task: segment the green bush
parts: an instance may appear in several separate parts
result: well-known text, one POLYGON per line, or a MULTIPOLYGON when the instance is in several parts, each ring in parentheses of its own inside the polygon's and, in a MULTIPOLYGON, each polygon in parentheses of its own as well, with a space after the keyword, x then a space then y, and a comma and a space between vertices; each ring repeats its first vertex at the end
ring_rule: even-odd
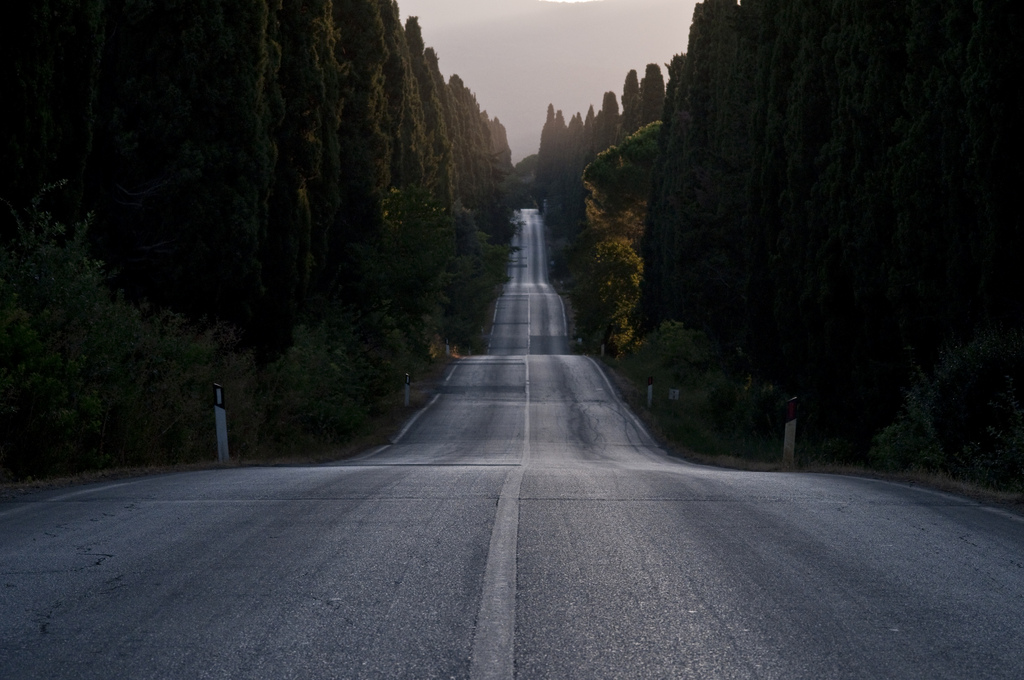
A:
POLYGON ((74 225, 70 231, 39 207, 42 194, 21 214, 12 210, 18 231, 17 239, 0 248, 0 464, 18 478, 66 474, 109 467, 170 464, 212 459, 217 449, 212 433, 212 382, 220 382, 236 399, 232 407, 233 453, 238 457, 254 453, 257 412, 245 395, 253 393, 255 373, 251 355, 237 351, 234 333, 223 325, 198 329, 177 315, 136 308, 107 292, 101 263, 90 257, 86 242, 88 221, 74 225))
POLYGON ((470 247, 454 258, 448 258, 449 220, 429 204, 418 202, 418 195, 392 195, 389 226, 395 229, 383 278, 391 295, 385 303, 358 313, 336 301, 318 298, 307 305, 305 324, 295 327, 294 344, 271 363, 258 365, 253 352, 242 347, 238 332, 230 325, 194 322, 177 313, 130 304, 107 288, 103 264, 91 258, 87 244, 88 220, 68 229, 40 208, 42 194, 23 212, 12 210, 18 237, 0 247, 0 478, 38 478, 106 468, 160 466, 217 460, 211 388, 216 381, 224 388, 232 459, 248 460, 324 452, 367 431, 373 420, 394 404, 405 372, 416 375, 442 352, 438 334, 444 287, 456 278, 452 299, 465 304, 446 318, 455 343, 479 342, 479 323, 505 272, 508 248, 488 245, 473 226, 470 247), (422 259, 417 270, 402 270, 407 258, 393 251, 414 246, 422 259), (428 273, 433 279, 428 291, 416 287, 428 273))
POLYGON ((652 413, 665 436, 677 443, 705 455, 728 455, 760 461, 773 460, 781 455, 782 416, 784 403, 782 393, 771 384, 758 381, 749 373, 738 375, 725 367, 709 338, 701 331, 687 328, 681 323, 668 321, 647 336, 637 351, 615 361, 637 387, 642 400, 636 406, 647 406, 644 397, 647 377, 654 377, 655 397, 652 413), (669 387, 680 389, 680 400, 671 402, 666 398, 669 387))
POLYGON ((1024 483, 1024 419, 1015 388, 1024 378, 1024 334, 1017 330, 989 330, 979 333, 971 343, 950 345, 942 353, 931 375, 920 373, 905 397, 899 417, 875 438, 869 458, 874 464, 887 469, 919 468, 937 471, 1000 488, 1020 488, 1024 483))
POLYGON ((342 442, 363 431, 369 419, 368 401, 372 396, 371 368, 364 360, 350 330, 341 331, 336 323, 333 332, 326 323, 313 328, 302 326, 296 328, 294 345, 277 361, 266 369, 263 379, 262 400, 266 407, 267 432, 275 448, 283 453, 324 446, 342 442))

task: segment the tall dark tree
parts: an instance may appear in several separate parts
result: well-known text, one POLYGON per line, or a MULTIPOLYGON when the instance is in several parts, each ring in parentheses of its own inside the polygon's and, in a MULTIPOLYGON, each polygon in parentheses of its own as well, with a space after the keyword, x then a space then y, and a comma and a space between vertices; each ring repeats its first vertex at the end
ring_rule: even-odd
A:
POLYGON ((489 131, 490 135, 489 153, 492 155, 497 166, 501 171, 506 173, 512 171, 513 167, 511 160, 512 154, 507 135, 507 130, 497 117, 491 119, 488 115, 486 111, 482 111, 481 116, 489 131))
POLYGON ((643 105, 640 95, 640 85, 636 70, 630 70, 626 77, 623 88, 622 101, 622 113, 621 134, 623 138, 633 134, 641 125, 643 105))
POLYGON ((103 61, 96 147, 90 165, 90 182, 102 218, 94 229, 100 253, 119 271, 117 283, 134 299, 144 298, 197 316, 208 315, 249 326, 261 295, 260 244, 267 227, 267 204, 274 160, 270 113, 265 86, 268 70, 268 9, 265 2, 226 0, 216 3, 197 2, 140 6, 121 13, 112 7, 103 61))
POLYGON ((594 128, 594 150, 596 154, 614 145, 619 137, 619 127, 625 125, 619 114, 618 102, 614 92, 605 92, 601 108, 595 119, 594 128))
MULTIPOLYGON (((696 7, 687 57, 676 57, 670 65, 669 97, 664 108, 667 120, 659 140, 660 151, 654 172, 653 190, 643 252, 650 261, 644 288, 644 308, 655 323, 671 318, 702 330, 724 345, 740 345, 744 326, 745 251, 743 237, 744 197, 750 153, 746 135, 750 112, 750 61, 743 58, 744 37, 740 32, 742 9, 732 0, 710 0, 696 7)), ((641 89, 647 93, 656 89, 661 70, 649 69, 641 89)))
POLYGON ((542 128, 539 149, 537 156, 537 183, 539 190, 539 199, 542 205, 548 199, 548 195, 558 173, 563 160, 562 150, 564 146, 564 139, 566 135, 564 118, 561 111, 556 112, 553 104, 549 104, 545 122, 542 128))
POLYGON ((445 90, 438 91, 438 81, 444 82, 438 71, 436 79, 431 69, 437 70, 437 57, 430 49, 433 63, 429 65, 417 17, 408 17, 405 28, 405 34, 410 56, 412 71, 417 83, 428 146, 423 155, 424 171, 424 184, 442 205, 450 209, 454 199, 452 147, 446 123, 446 117, 442 99, 446 94, 445 90))
POLYGON ((362 288, 363 268, 356 258, 359 249, 353 246, 373 243, 382 228, 381 202, 384 193, 391 184, 392 143, 382 123, 388 122, 388 101, 386 96, 384 67, 388 55, 384 27, 379 10, 380 0, 335 0, 332 4, 334 27, 339 32, 334 54, 344 70, 341 82, 341 91, 345 105, 338 132, 340 167, 341 209, 330 231, 327 261, 321 286, 346 302, 355 303, 369 295, 362 288))
POLYGON ((1020 186, 1024 186, 1024 136, 1019 123, 1024 112, 1024 96, 1017 82, 1024 60, 1021 4, 1003 0, 974 3, 974 21, 966 52, 966 70, 963 80, 970 148, 971 185, 979 199, 978 220, 982 276, 980 294, 986 319, 990 323, 1020 325, 1024 322, 1024 271, 1017 262, 1016 254, 1024 247, 1024 219, 1018 206, 1020 186))
POLYGON ((269 31, 272 58, 268 62, 268 93, 274 119, 274 142, 277 153, 274 178, 269 201, 269 217, 266 235, 261 244, 262 294, 259 314, 253 319, 251 341, 272 353, 281 351, 291 344, 293 327, 308 292, 318 263, 325 257, 327 228, 339 209, 337 131, 343 103, 338 90, 340 68, 334 57, 329 0, 276 0, 269 31))
POLYGON ((640 83, 640 103, 639 126, 642 127, 661 119, 664 106, 665 92, 665 82, 660 66, 656 64, 647 64, 644 79, 640 83))
POLYGON ((435 131, 433 149, 438 162, 437 191, 443 204, 449 205, 455 200, 457 177, 453 141, 460 133, 454 114, 454 101, 439 68, 439 60, 434 49, 429 47, 424 50, 424 61, 438 104, 437 112, 440 124, 439 129, 427 128, 435 131), (446 133, 443 137, 439 136, 441 129, 446 133))
POLYGON ((379 0, 387 54, 384 66, 384 87, 387 104, 387 133, 390 140, 391 152, 390 176, 392 186, 399 188, 422 185, 425 177, 425 155, 427 151, 427 136, 425 128, 424 113, 417 79, 414 75, 411 55, 405 32, 400 20, 398 5, 395 0, 379 0))
MULTIPOLYGON (((12 4, 0 30, 0 88, 4 95, 4 123, 0 128, 0 198, 24 208, 44 185, 65 181, 66 185, 48 197, 58 205, 51 206, 64 220, 73 221, 78 218, 84 189, 86 164, 92 145, 101 58, 105 37, 105 3, 101 0, 49 0, 42 2, 12 4)), ((14 230, 5 209, 0 220, 0 238, 9 238, 14 230)))

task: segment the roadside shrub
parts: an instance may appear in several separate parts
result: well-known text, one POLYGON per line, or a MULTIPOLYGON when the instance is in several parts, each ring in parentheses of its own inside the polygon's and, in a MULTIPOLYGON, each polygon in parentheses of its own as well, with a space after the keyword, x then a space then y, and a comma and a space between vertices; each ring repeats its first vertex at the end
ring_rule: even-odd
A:
POLYGON ((654 337, 659 361, 664 367, 672 370, 676 378, 681 381, 691 381, 705 373, 710 365, 712 355, 710 341, 703 332, 685 327, 682 323, 674 321, 665 321, 658 329, 654 337))
POLYGON ((68 229, 40 208, 41 193, 22 214, 12 209, 18 238, 0 248, 0 464, 18 478, 49 476, 117 466, 160 465, 211 459, 217 452, 212 423, 212 382, 220 382, 234 398, 231 417, 233 455, 242 457, 255 451, 258 414, 247 396, 253 392, 254 368, 251 356, 236 351, 236 337, 226 326, 196 327, 171 312, 152 312, 134 307, 106 290, 102 264, 90 257, 86 241, 88 219, 68 229))
POLYGON ((312 328, 301 326, 296 327, 294 345, 264 372, 261 394, 266 412, 266 433, 275 449, 284 453, 339 443, 363 431, 367 425, 373 380, 351 331, 338 324, 331 328, 325 323, 312 328))
POLYGON ((1021 444, 1024 439, 1024 417, 1015 388, 1024 378, 1024 335, 1019 331, 990 329, 980 332, 971 343, 950 345, 942 353, 931 375, 920 373, 906 395, 901 412, 896 421, 876 436, 870 455, 873 464, 889 469, 920 468, 945 472, 955 476, 1001 488, 1020 488, 1024 481, 1024 454, 1021 444))

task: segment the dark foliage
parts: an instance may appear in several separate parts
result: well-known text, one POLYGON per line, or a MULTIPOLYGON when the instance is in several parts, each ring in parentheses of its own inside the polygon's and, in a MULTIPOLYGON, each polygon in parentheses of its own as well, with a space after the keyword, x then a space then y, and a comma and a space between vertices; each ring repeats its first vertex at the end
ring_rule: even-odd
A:
MULTIPOLYGON (((170 3, 48 0, 17 6, 0 31, 5 66, 0 71, 8 114, 0 126, 0 196, 19 208, 1 217, 3 342, 0 371, 3 414, 0 462, 24 476, 148 461, 135 447, 149 445, 164 462, 193 457, 203 448, 180 442, 139 435, 149 431, 107 396, 140 351, 153 351, 198 385, 223 367, 238 368, 253 407, 244 427, 252 448, 283 446, 286 439, 337 443, 357 432, 386 399, 396 375, 430 362, 444 333, 471 347, 502 276, 513 225, 501 182, 512 169, 505 129, 486 114, 458 75, 446 83, 414 17, 403 28, 395 0, 184 0, 170 3), (24 271, 36 260, 60 264, 48 286, 81 294, 47 299, 24 271), (39 435, 40 456, 29 462, 22 447, 39 435), (125 352, 94 343, 130 336, 125 352), (66 179, 32 203, 42 185, 66 179), (301 394, 319 394, 319 407, 301 394)), ((171 381, 158 388, 183 400, 195 385, 171 381)))
MULTIPOLYGON (((860 452, 899 409, 900 391, 918 366, 929 374, 946 343, 969 342, 978 328, 1024 326, 1024 270, 1013 262, 1024 238, 1014 189, 1024 185, 1020 119, 1024 103, 1013 76, 1024 58, 1019 6, 1006 2, 813 2, 809 0, 707 0, 696 7, 687 53, 670 64, 659 159, 655 168, 645 241, 643 307, 648 329, 672 319, 705 331, 725 358, 742 353, 744 365, 806 397, 803 422, 822 436, 844 437, 860 452)), ((998 375, 999 393, 987 387, 981 401, 1013 405, 1015 396, 998 375)), ((965 443, 940 441, 943 451, 962 451, 965 443)))

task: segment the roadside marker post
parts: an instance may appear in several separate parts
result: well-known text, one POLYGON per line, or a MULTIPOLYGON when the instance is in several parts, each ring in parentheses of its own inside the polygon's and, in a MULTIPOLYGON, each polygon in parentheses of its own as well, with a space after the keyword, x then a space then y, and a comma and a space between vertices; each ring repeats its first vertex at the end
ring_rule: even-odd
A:
POLYGON ((787 406, 783 458, 783 467, 786 469, 792 469, 795 464, 795 439, 797 416, 797 398, 792 398, 787 402, 787 406))
POLYGON ((214 392, 215 402, 214 406, 215 416, 216 432, 218 447, 218 461, 223 463, 229 461, 228 435, 226 421, 226 412, 223 389, 220 384, 214 383, 214 392))
POLYGON ((653 378, 651 375, 648 379, 647 396, 647 402, 648 408, 652 408, 653 398, 653 378))
POLYGON ((445 348, 446 356, 450 358, 451 354, 449 341, 446 337, 445 342, 445 348))
POLYGON ((405 375, 405 398, 404 402, 406 407, 408 407, 410 403, 410 376, 407 372, 405 375))

